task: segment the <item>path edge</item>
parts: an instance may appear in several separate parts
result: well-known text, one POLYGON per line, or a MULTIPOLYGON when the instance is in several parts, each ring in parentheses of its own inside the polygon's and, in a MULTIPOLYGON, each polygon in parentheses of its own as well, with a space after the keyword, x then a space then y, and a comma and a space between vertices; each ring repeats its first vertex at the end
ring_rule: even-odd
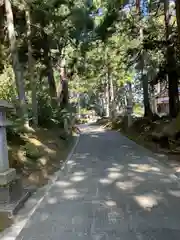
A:
POLYGON ((75 142, 72 147, 71 150, 63 164, 59 170, 53 174, 53 175, 49 180, 47 184, 43 187, 37 190, 29 199, 25 205, 22 210, 24 212, 20 218, 19 220, 17 216, 17 219, 14 224, 0 233, 0 239, 3 240, 16 240, 18 236, 30 219, 47 195, 55 182, 57 181, 61 174, 66 169, 68 161, 69 161, 74 153, 77 146, 79 142, 81 134, 81 132, 80 132, 76 135, 76 139, 75 142), (32 197, 35 197, 36 201, 36 202, 33 207, 32 206, 30 210, 28 210, 28 201, 30 201, 32 197))

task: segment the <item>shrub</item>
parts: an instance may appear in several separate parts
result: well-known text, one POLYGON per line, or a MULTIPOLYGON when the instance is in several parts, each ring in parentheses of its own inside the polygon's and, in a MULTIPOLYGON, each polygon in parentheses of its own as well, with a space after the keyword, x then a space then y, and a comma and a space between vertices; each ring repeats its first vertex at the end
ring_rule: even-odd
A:
POLYGON ((41 149, 36 147, 38 146, 36 146, 32 143, 28 143, 30 142, 26 143, 23 147, 22 145, 22 150, 24 150, 26 154, 27 157, 31 159, 36 160, 41 157, 43 156, 43 154, 41 150, 39 150, 41 149))
POLYGON ((14 81, 13 79, 14 77, 12 69, 10 66, 7 66, 4 70, 2 74, 0 74, 0 99, 3 99, 11 102, 15 99, 16 95, 16 93, 14 89, 14 88, 13 84, 14 85, 13 81, 14 81))

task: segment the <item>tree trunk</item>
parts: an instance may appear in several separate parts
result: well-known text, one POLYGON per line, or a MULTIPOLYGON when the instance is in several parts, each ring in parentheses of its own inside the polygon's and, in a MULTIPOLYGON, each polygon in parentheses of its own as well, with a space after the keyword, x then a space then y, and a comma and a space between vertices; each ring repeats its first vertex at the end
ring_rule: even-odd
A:
MULTIPOLYGON (((143 91, 143 95, 144 111, 144 116, 146 117, 150 117, 150 118, 152 117, 152 113, 149 100, 148 82, 148 78, 147 73, 145 75, 144 72, 146 56, 147 53, 143 50, 142 49, 141 60, 141 76, 143 91)), ((143 28, 141 28, 140 31, 140 36, 142 42, 144 37, 143 34, 143 28)))
POLYGON ((105 44, 104 47, 104 61, 105 77, 105 90, 106 106, 106 117, 110 117, 110 99, 111 101, 110 96, 111 98, 110 93, 110 75, 108 59, 109 59, 108 56, 108 50, 105 44))
POLYGON ((20 110, 21 114, 21 118, 22 118, 24 122, 24 126, 29 127, 28 116, 28 112, 25 95, 25 90, 23 78, 23 72, 19 61, 18 52, 17 48, 15 31, 13 14, 10 0, 4 0, 5 6, 6 17, 7 23, 8 36, 9 38, 10 48, 12 59, 13 70, 14 72, 17 90, 19 102, 20 110))
POLYGON ((105 112, 106 108, 105 105, 106 107, 106 101, 105 92, 103 92, 102 97, 102 117, 106 115, 106 110, 105 112))
POLYGON ((105 110, 106 112, 106 117, 109 117, 110 115, 110 102, 109 89, 109 85, 108 76, 106 76, 105 91, 106 106, 105 110))
POLYGON ((115 116, 115 104, 114 91, 113 80, 111 75, 111 71, 108 67, 108 74, 109 90, 109 96, 110 108, 110 112, 111 118, 114 118, 115 116))
MULTIPOLYGON (((150 106, 149 99, 148 82, 147 76, 144 73, 145 61, 146 55, 147 53, 142 48, 141 59, 141 76, 143 91, 143 95, 144 111, 144 116, 147 117, 152 117, 152 112, 150 106)), ((140 0, 136 0, 136 10, 139 15, 140 18, 141 16, 141 8, 140 4, 141 2, 140 0)), ((143 28, 141 25, 140 30, 140 38, 143 43, 144 36, 143 32, 143 28)))
POLYGON ((49 87, 49 91, 51 98, 53 107, 56 104, 57 96, 56 86, 53 72, 52 62, 50 54, 50 50, 48 37, 46 33, 43 32, 44 40, 44 57, 46 68, 49 87))
POLYGON ((4 8, 0 7, 0 72, 2 71, 4 67, 3 58, 3 50, 2 45, 4 38, 4 16, 3 9, 4 8))
POLYGON ((25 11, 26 16, 27 32, 28 50, 28 63, 29 73, 29 77, 31 88, 32 96, 31 94, 32 108, 32 120, 34 125, 37 126, 38 124, 38 111, 37 104, 36 87, 36 81, 34 71, 34 66, 33 55, 32 57, 33 51, 31 41, 31 22, 30 9, 27 7, 25 11))
POLYGON ((147 74, 143 74, 142 78, 143 92, 144 109, 144 116, 147 117, 152 117, 152 113, 149 100, 149 96, 148 85, 148 79, 147 74))
POLYGON ((166 40, 168 45, 166 53, 166 58, 168 77, 168 84, 169 102, 169 112, 171 117, 176 117, 178 113, 179 109, 179 103, 178 84, 178 77, 176 64, 175 53, 174 47, 168 43, 169 39, 170 32, 169 25, 170 14, 169 13, 169 0, 165 0, 164 3, 164 14, 165 28, 165 32, 166 40))
POLYGON ((110 101, 112 105, 114 101, 114 88, 113 84, 112 75, 111 77, 109 72, 109 83, 110 87, 109 85, 110 89, 110 101))
MULTIPOLYGON (((105 111, 106 107, 105 109, 106 103, 106 98, 105 91, 106 90, 102 91, 101 98, 101 106, 102 110, 101 113, 102 111, 102 116, 101 117, 105 116, 106 112, 105 111)), ((102 77, 100 81, 101 87, 103 90, 104 88, 104 82, 102 77)))
POLYGON ((136 10, 139 15, 140 13, 140 0, 136 0, 136 10))
POLYGON ((56 86, 55 82, 53 69, 52 66, 51 57, 48 56, 47 69, 47 73, 49 88, 51 98, 55 100, 57 96, 56 93, 56 86))
POLYGON ((66 74, 65 61, 64 58, 61 62, 60 70, 61 84, 62 85, 61 90, 60 104, 62 108, 66 108, 68 106, 69 100, 68 82, 68 80, 66 74))
POLYGON ((180 51, 180 1, 178 0, 175 1, 176 7, 176 17, 177 23, 178 35, 178 39, 179 49, 180 51))
POLYGON ((132 85, 131 82, 128 82, 127 86, 128 85, 127 101, 127 114, 128 126, 129 128, 132 124, 132 119, 133 103, 132 89, 132 85))
POLYGON ((156 102, 155 91, 154 86, 151 86, 151 108, 153 115, 157 115, 157 106, 156 102))
POLYGON ((175 54, 174 47, 169 46, 167 49, 167 55, 168 79, 168 85, 169 103, 169 112, 171 117, 176 117, 179 111, 179 101, 178 84, 178 76, 176 66, 176 62, 174 54, 175 54))

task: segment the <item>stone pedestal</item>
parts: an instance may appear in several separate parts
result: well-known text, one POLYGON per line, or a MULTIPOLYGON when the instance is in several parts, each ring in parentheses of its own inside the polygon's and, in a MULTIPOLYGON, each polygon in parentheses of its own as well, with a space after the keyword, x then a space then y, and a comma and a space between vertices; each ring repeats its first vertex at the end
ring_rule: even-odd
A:
POLYGON ((11 182, 15 179, 16 179, 16 170, 11 168, 8 168, 10 169, 3 171, 5 172, 0 172, 0 186, 5 186, 11 182))
POLYGON ((6 101, 0 100, 0 213, 5 212, 6 212, 11 215, 15 213, 24 202, 30 195, 30 191, 24 190, 21 183, 21 179, 17 177, 15 169, 9 168, 8 150, 7 146, 6 131, 6 127, 11 124, 6 118, 6 111, 11 108, 12 108, 12 105, 8 104, 6 101))
POLYGON ((6 185, 0 187, 0 204, 10 204, 19 200, 19 198, 22 194, 22 189, 21 180, 17 178, 13 179, 13 181, 11 181, 6 185))

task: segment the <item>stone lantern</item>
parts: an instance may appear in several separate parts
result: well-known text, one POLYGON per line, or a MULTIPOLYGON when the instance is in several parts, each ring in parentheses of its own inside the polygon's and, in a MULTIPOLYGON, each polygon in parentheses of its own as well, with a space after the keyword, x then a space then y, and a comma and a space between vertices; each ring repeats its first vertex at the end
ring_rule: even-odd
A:
POLYGON ((0 212, 10 212, 11 214, 15 213, 22 204, 29 196, 29 191, 24 191, 21 184, 21 180, 16 174, 16 170, 12 168, 9 167, 8 150, 7 142, 6 129, 7 126, 11 125, 11 122, 7 120, 6 116, 6 112, 13 109, 13 106, 7 102, 3 100, 0 100, 0 212))

